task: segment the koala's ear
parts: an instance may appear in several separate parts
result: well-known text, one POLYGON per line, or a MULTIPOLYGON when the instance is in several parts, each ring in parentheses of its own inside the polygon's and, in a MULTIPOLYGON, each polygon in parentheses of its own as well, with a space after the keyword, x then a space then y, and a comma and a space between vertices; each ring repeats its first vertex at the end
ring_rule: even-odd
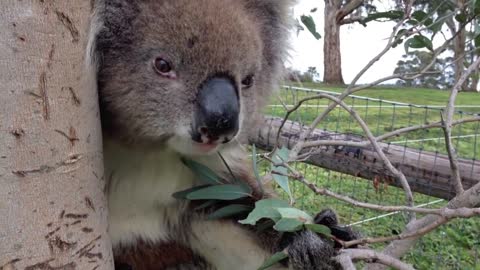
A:
POLYGON ((293 24, 292 8, 296 1, 292 0, 242 0, 245 2, 247 10, 255 16, 261 24, 262 30, 262 35, 264 43, 264 51, 268 65, 275 70, 279 68, 278 65, 283 65, 284 57, 286 53, 286 47, 289 30, 293 24))
POLYGON ((118 47, 129 43, 134 33, 132 29, 132 24, 135 19, 140 13, 139 5, 137 0, 95 0, 95 11, 100 20, 99 30, 97 36, 97 48, 100 50, 118 47))

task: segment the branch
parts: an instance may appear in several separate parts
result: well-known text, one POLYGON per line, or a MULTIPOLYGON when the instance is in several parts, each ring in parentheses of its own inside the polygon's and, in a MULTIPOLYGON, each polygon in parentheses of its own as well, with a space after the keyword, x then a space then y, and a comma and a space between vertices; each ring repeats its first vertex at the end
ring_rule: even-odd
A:
MULTIPOLYGON (((329 140, 316 140, 314 141, 308 141, 304 143, 304 148, 310 148, 322 146, 349 146, 361 148, 366 148, 370 147, 371 142, 369 141, 355 142, 351 141, 329 140)), ((440 121, 434 123, 418 125, 399 129, 386 133, 375 138, 378 143, 392 137, 395 137, 400 135, 418 130, 421 130, 435 128, 442 128, 444 122, 440 121)), ((467 118, 460 119, 452 122, 451 125, 454 126, 461 124, 480 121, 480 115, 475 117, 467 118)))
POLYGON ((352 0, 350 1, 339 9, 336 15, 336 18, 337 22, 341 22, 344 18, 350 14, 358 8, 363 4, 364 0, 352 0))
MULTIPOLYGON (((349 86, 337 99, 342 100, 354 92, 351 90, 358 81, 373 64, 383 57, 392 47, 394 43, 395 37, 399 28, 403 23, 404 20, 400 20, 395 26, 384 49, 377 55, 358 73, 349 86)), ((309 129, 301 134, 298 142, 292 150, 290 154, 290 158, 293 159, 298 155, 303 148, 305 141, 322 120, 338 105, 335 103, 333 103, 328 106, 324 112, 318 116, 312 123, 309 129)))
POLYGON ((318 94, 317 97, 322 97, 330 100, 334 102, 346 110, 358 123, 362 129, 365 133, 372 146, 389 171, 399 180, 405 193, 407 204, 409 206, 413 206, 413 195, 407 180, 404 174, 395 168, 382 150, 375 138, 375 137, 370 130, 367 125, 354 109, 351 108, 345 103, 341 100, 337 98, 327 94, 318 94))
POLYGON ((346 249, 341 251, 339 256, 336 258, 338 262, 342 261, 346 261, 343 256, 349 257, 351 261, 352 260, 368 260, 377 261, 387 266, 393 267, 393 268, 401 270, 415 270, 412 266, 392 257, 389 256, 382 253, 371 250, 363 249, 346 249))
POLYGON ((341 25, 351 24, 357 22, 361 22, 366 18, 362 16, 354 16, 352 15, 347 18, 345 18, 339 21, 338 23, 341 25))
MULTIPOLYGON (((480 183, 478 183, 471 188, 467 190, 453 199, 448 203, 447 207, 451 209, 455 209, 464 207, 469 208, 476 207, 480 206, 480 183)), ((402 239, 393 241, 385 248, 383 253, 387 255, 399 258, 409 251, 419 237, 420 236, 416 236, 406 239, 402 239)), ((431 226, 431 224, 435 224, 439 222, 439 217, 435 215, 428 215, 420 219, 412 221, 407 225, 406 230, 401 234, 406 235, 411 234, 425 227, 431 226)), ((367 270, 382 270, 386 268, 382 265, 376 264, 372 264, 367 266, 367 270)))
POLYGON ((374 210, 388 212, 414 212, 424 214, 429 214, 436 215, 449 218, 449 219, 456 218, 471 218, 469 217, 480 215, 480 208, 468 208, 464 207, 455 209, 444 208, 438 209, 433 209, 413 207, 403 206, 385 206, 362 202, 353 199, 347 196, 341 195, 331 191, 327 189, 321 188, 310 182, 304 178, 304 177, 294 173, 294 175, 290 175, 288 176, 300 182, 305 185, 310 189, 316 194, 331 197, 336 199, 353 205, 354 206, 374 210))
POLYGON ((353 263, 352 259, 349 255, 348 253, 344 253, 342 252, 334 258, 341 266, 343 270, 356 270, 356 268, 354 264, 353 263))
POLYGON ((458 157, 452 143, 451 135, 452 131, 452 126, 454 113, 455 103, 456 98, 460 89, 464 83, 468 78, 473 71, 477 69, 480 64, 480 56, 475 62, 471 64, 468 68, 462 75, 456 83, 453 88, 450 95, 446 112, 446 118, 444 123, 443 128, 445 134, 445 138, 446 146, 450 162, 450 166, 452 171, 453 179, 451 180, 455 181, 455 186, 456 194, 458 195, 464 192, 462 184, 461 176, 458 167, 458 157))
POLYGON ((349 247, 357 245, 361 245, 374 243, 387 242, 395 240, 403 240, 411 238, 417 238, 426 234, 432 231, 438 227, 442 225, 447 223, 450 219, 445 217, 438 217, 434 222, 430 223, 426 226, 419 229, 415 231, 407 233, 404 233, 397 235, 385 237, 371 238, 366 238, 349 241, 340 243, 345 247, 349 247))

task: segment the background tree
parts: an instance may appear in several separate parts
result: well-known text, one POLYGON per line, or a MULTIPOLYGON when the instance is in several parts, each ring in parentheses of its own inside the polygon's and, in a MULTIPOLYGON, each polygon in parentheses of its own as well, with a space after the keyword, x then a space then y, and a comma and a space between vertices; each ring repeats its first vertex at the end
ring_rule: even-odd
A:
POLYGON ((107 234, 107 211, 103 191, 105 187, 101 149, 101 137, 96 90, 92 74, 86 71, 84 61, 88 25, 92 7, 89 1, 66 0, 62 1, 4 0, 0 2, 0 60, 0 82, 2 93, 0 100, 0 268, 5 270, 16 269, 113 269, 110 244, 107 234))
POLYGON ((453 58, 449 57, 440 58, 435 56, 431 51, 421 51, 415 50, 403 55, 403 59, 398 61, 396 69, 394 70, 394 74, 412 74, 419 73, 433 61, 433 64, 427 68, 424 75, 411 80, 398 80, 396 84, 401 86, 410 87, 417 87, 441 89, 452 88, 454 81, 454 71, 451 65, 453 58))
MULTIPOLYGON (((324 64, 323 82, 327 84, 343 85, 344 81, 342 73, 342 69, 340 45, 340 26, 350 24, 357 22, 365 25, 372 20, 385 19, 400 19, 404 13, 393 10, 385 12, 378 12, 373 0, 325 0, 324 15, 324 64)), ((302 15, 301 21, 317 40, 321 38, 320 34, 317 32, 315 23, 311 15, 302 15)), ((312 9, 312 13, 317 11, 317 9, 312 9)), ((300 31, 304 28, 300 26, 300 31)))
MULTIPOLYGON (((468 64, 473 62, 476 58, 479 52, 475 48, 475 43, 480 44, 480 30, 478 24, 478 16, 480 12, 480 6, 479 1, 451 0, 452 1, 432 0, 418 0, 413 3, 415 11, 412 15, 414 20, 407 21, 405 25, 410 25, 409 31, 418 31, 422 26, 427 28, 428 32, 424 33, 432 40, 436 35, 441 34, 447 39, 452 39, 452 45, 445 48, 452 51, 453 56, 450 63, 453 67, 455 80, 458 80, 468 64), (446 30, 450 33, 446 34, 446 30)), ((477 72, 474 72, 468 80, 466 80, 462 86, 462 90, 467 90, 476 91, 478 80, 475 80, 477 72)), ((397 1, 397 8, 401 8, 403 1, 397 1)))

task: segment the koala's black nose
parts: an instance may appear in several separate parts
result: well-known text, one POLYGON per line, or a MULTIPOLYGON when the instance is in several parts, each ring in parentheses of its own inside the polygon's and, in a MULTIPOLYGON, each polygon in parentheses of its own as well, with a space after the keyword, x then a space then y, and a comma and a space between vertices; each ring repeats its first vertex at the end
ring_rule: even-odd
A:
POLYGON ((205 81, 202 85, 197 96, 197 106, 194 121, 195 119, 192 135, 192 139, 200 143, 227 142, 235 136, 239 128, 239 117, 240 107, 238 94, 233 80, 227 77, 220 76, 213 77, 205 81))

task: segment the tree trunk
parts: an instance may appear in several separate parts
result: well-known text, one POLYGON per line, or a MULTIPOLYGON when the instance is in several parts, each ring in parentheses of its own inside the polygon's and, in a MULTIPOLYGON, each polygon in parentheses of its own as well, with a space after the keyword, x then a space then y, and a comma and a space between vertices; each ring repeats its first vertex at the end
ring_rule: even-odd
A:
POLYGON ((84 59, 88 25, 92 7, 90 1, 64 0, 60 1, 46 0, 1 0, 0 5, 0 85, 1 91, 0 108, 0 269, 113 269, 111 249, 107 232, 107 210, 104 195, 105 180, 103 174, 100 125, 94 77, 85 68, 84 59))
POLYGON ((341 1, 337 0, 325 0, 324 19, 325 24, 324 33, 324 71, 323 82, 328 84, 343 85, 344 83, 342 72, 341 60, 340 41, 340 24, 337 19, 337 14, 341 6, 341 1))

